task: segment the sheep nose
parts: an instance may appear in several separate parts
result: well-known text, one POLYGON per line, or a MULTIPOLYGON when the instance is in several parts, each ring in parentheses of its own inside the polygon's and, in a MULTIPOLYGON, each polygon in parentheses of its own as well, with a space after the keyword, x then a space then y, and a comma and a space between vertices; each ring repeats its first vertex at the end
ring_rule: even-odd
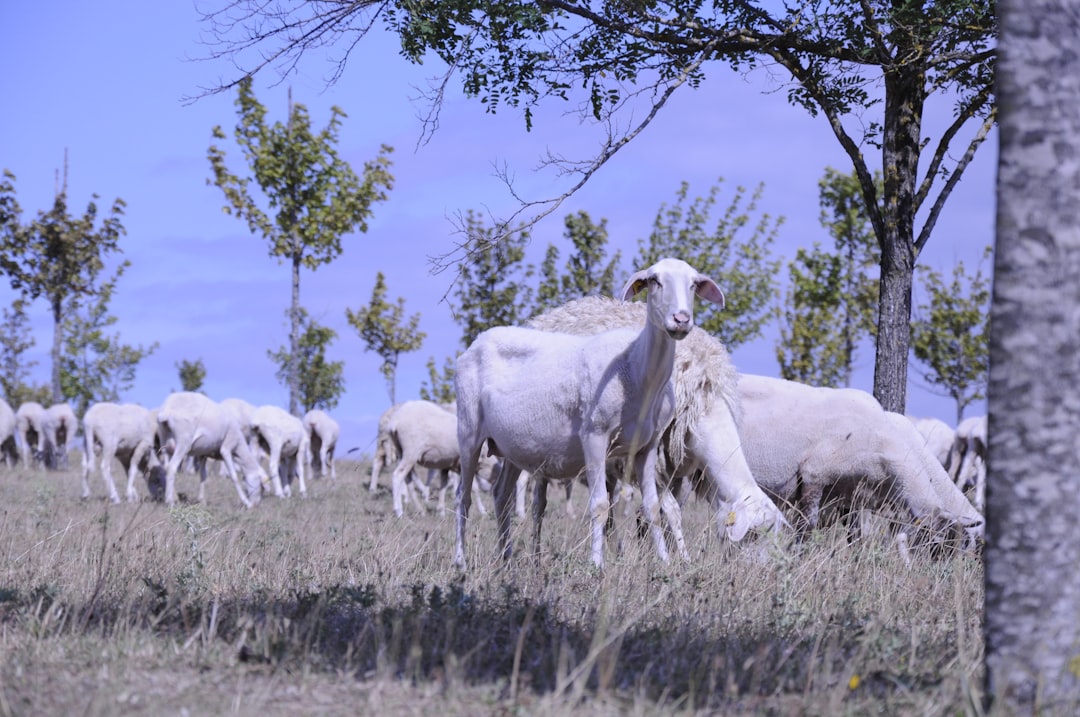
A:
POLYGON ((683 327, 689 324, 691 320, 689 313, 685 311, 680 311, 673 314, 672 318, 676 326, 683 327))

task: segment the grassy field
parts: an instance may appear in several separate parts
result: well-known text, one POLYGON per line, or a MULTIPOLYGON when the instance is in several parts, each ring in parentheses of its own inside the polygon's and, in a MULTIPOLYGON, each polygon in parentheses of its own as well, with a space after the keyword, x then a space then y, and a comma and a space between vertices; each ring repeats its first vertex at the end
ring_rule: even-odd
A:
MULTIPOLYGON (((367 493, 367 464, 340 461, 337 481, 311 481, 308 499, 266 499, 255 510, 243 511, 228 479, 211 476, 206 503, 108 505, 100 479, 93 478, 93 499, 79 500, 79 473, 0 469, 4 501, 0 514, 0 715, 352 715, 377 713, 431 715, 595 714, 852 715, 935 715, 976 713, 981 675, 982 570, 978 559, 963 555, 917 556, 910 570, 885 543, 849 544, 841 531, 823 531, 804 544, 781 546, 763 539, 748 545, 720 544, 703 504, 687 505, 686 529, 694 560, 661 565, 624 517, 610 542, 608 569, 600 576, 589 566, 585 519, 566 515, 552 493, 540 565, 521 553, 508 567, 495 560, 494 519, 474 513, 470 525, 471 572, 464 576, 450 565, 453 552, 452 497, 445 516, 413 507, 403 520, 393 516, 388 490, 367 493)), ((182 474, 177 483, 182 496, 196 494, 197 478, 182 474)), ((525 545, 528 521, 518 521, 517 545, 525 545)))

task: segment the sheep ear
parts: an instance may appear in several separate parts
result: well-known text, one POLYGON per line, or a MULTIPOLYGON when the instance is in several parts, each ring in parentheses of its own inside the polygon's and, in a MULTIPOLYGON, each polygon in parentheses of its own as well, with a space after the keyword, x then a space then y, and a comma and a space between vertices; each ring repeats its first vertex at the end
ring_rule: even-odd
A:
POLYGON ((716 283, 711 279, 702 275, 695 287, 695 293, 700 297, 713 303, 719 305, 722 309, 725 305, 725 298, 723 293, 716 283))
POLYGON ((648 280, 644 271, 639 271, 629 278, 622 291, 621 296, 623 301, 630 301, 634 296, 647 287, 648 280))

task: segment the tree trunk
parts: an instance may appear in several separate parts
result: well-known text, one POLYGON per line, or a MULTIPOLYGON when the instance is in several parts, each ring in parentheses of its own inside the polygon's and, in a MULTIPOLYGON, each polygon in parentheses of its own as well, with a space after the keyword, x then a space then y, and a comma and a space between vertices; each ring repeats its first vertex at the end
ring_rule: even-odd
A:
POLYGON ((290 320, 290 350, 288 373, 289 397, 289 412, 294 415, 299 416, 298 408, 299 404, 299 372, 300 368, 299 345, 300 299, 300 279, 301 253, 297 251, 292 254, 292 276, 290 320))
POLYGON ((64 401, 61 384, 61 350, 63 338, 62 311, 62 300, 58 298, 53 298, 51 307, 54 321, 53 342, 51 350, 51 378, 52 400, 55 405, 64 401))
POLYGON ((989 427, 985 617, 986 689, 996 714, 1077 714, 1080 710, 1080 460, 1076 432, 1080 417, 1080 197, 1080 59, 1074 41, 1080 34, 1080 3, 1075 0, 1002 0, 997 83, 1001 148, 997 184, 997 232, 990 336, 989 427))

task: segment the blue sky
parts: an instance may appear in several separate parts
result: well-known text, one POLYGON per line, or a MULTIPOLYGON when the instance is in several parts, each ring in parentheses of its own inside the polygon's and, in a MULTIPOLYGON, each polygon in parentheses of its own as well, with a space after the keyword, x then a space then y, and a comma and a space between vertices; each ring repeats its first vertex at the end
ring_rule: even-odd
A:
MULTIPOLYGON (((13 171, 25 219, 50 206, 65 147, 69 153, 69 195, 71 210, 81 212, 93 192, 105 208, 118 196, 127 201, 123 255, 132 262, 110 306, 125 343, 161 345, 139 368, 137 383, 121 399, 156 407, 179 383, 175 363, 201 358, 207 367, 206 393, 217 400, 236 395, 256 404, 287 405, 287 390, 277 383, 267 352, 286 343, 289 269, 268 255, 264 239, 250 235, 245 223, 223 214, 221 191, 207 184, 212 126, 221 125, 230 135, 236 119, 233 94, 183 101, 233 71, 221 61, 198 61, 208 53, 193 4, 105 0, 95 3, 6 3, 0 16, 9 33, 0 50, 5 111, 0 117, 0 167, 13 171)), ((455 240, 453 217, 468 208, 505 217, 516 205, 494 168, 508 166, 522 195, 539 200, 565 191, 567 179, 536 168, 547 150, 573 158, 588 158, 603 137, 603 128, 582 124, 569 106, 545 106, 530 134, 512 107, 487 115, 480 103, 451 92, 432 140, 418 148, 424 104, 414 98, 437 67, 413 66, 398 57, 393 38, 379 31, 364 40, 335 86, 325 83, 334 66, 313 54, 284 82, 269 74, 256 80, 255 91, 273 121, 286 119, 286 88, 309 109, 315 129, 325 126, 332 104, 346 111, 339 150, 358 169, 384 143, 393 146, 395 186, 387 202, 377 205, 367 233, 346 237, 344 255, 333 264, 301 276, 301 302, 318 321, 339 331, 330 357, 344 361, 347 393, 333 413, 344 429, 338 455, 353 447, 371 451, 378 416, 390 402, 378 362, 344 320, 345 307, 356 309, 369 301, 376 271, 385 273, 390 298, 405 297, 408 314, 419 313, 427 338, 421 350, 400 359, 397 400, 417 397, 431 355, 441 362, 458 349, 460 331, 444 301, 453 274, 430 274, 429 257, 449 252, 455 240)), ((764 72, 743 78, 717 66, 698 90, 681 89, 652 125, 602 169, 578 194, 534 229, 531 259, 538 264, 548 243, 562 243, 563 216, 580 209, 607 220, 611 243, 630 262, 662 202, 671 202, 682 180, 690 183, 692 197, 704 194, 723 177, 722 207, 735 187, 765 185, 760 210, 785 218, 773 253, 790 260, 797 248, 828 239, 818 221, 817 183, 827 165, 849 171, 850 164, 824 121, 790 105, 764 72)), ((921 262, 947 272, 958 259, 972 268, 993 239, 996 132, 978 154, 940 218, 921 262)), ((777 375, 772 335, 733 353, 739 371, 777 375)), ((954 420, 954 404, 926 390, 912 371, 908 412, 954 420)), ((31 305, 35 334, 35 380, 47 381, 50 326, 44 301, 31 305)), ((872 389, 872 355, 863 352, 855 386, 872 389)), ((230 166, 243 172, 240 150, 229 143, 230 166)), ((15 295, 0 281, 0 304, 8 305, 15 295)))

